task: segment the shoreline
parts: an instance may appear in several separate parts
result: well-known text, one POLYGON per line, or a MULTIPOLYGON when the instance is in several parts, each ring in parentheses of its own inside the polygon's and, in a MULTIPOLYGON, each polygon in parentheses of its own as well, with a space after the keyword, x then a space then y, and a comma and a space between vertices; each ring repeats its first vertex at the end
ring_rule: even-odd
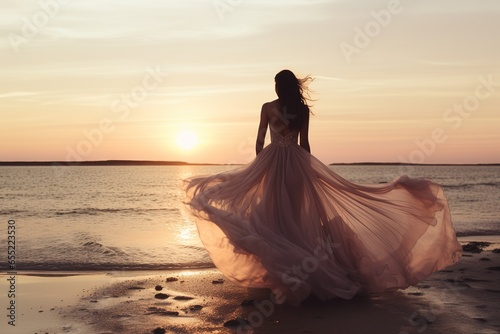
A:
MULTIPOLYGON (((16 327, 7 326, 7 317, 1 316, 0 333, 155 333, 162 333, 161 329, 177 333, 330 333, 334 330, 339 333, 394 333, 398 334, 421 333, 500 333, 499 305, 497 300, 500 294, 500 254, 491 251, 500 247, 500 236, 459 237, 461 245, 471 242, 492 242, 479 253, 466 252, 458 263, 433 274, 415 286, 394 292, 376 296, 357 296, 351 300, 338 299, 326 302, 313 298, 308 299, 299 307, 271 303, 269 291, 264 289, 248 289, 227 281, 217 269, 197 269, 158 271, 69 272, 17 272, 16 277, 16 327), (236 320, 234 327, 224 327, 224 323, 230 320, 236 320), (243 300, 255 300, 245 307, 240 305, 243 300)), ((6 296, 6 273, 1 273, 0 295, 6 296)), ((7 299, 2 297, 0 308, 7 312, 7 299)))

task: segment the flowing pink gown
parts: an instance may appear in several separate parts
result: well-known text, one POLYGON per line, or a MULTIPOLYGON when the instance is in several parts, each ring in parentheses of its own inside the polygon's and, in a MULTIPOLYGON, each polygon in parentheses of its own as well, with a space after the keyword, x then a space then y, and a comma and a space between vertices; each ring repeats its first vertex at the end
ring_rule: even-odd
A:
POLYGON ((235 170, 206 177, 194 177, 186 181, 188 204, 195 216, 200 237, 217 268, 231 280, 248 287, 270 288, 275 294, 278 302, 287 302, 296 305, 312 294, 323 300, 339 297, 349 299, 358 293, 378 293, 405 288, 458 261, 462 250, 452 225, 449 208, 441 187, 429 180, 402 176, 389 183, 372 185, 362 185, 349 182, 338 175, 298 145, 298 131, 283 136, 271 128, 271 143, 251 163, 235 170))

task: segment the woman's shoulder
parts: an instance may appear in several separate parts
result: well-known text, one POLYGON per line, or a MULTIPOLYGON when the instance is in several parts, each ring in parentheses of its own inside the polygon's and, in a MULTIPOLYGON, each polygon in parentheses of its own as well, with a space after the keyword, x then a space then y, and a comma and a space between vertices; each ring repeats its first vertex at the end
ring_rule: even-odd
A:
POLYGON ((277 98, 276 100, 268 102, 265 102, 262 106, 262 112, 264 112, 268 115, 269 115, 269 111, 279 109, 279 101, 277 98))
POLYGON ((271 107, 271 108, 280 106, 279 105, 279 100, 277 99, 269 102, 265 102, 263 105, 263 108, 267 108, 271 107))

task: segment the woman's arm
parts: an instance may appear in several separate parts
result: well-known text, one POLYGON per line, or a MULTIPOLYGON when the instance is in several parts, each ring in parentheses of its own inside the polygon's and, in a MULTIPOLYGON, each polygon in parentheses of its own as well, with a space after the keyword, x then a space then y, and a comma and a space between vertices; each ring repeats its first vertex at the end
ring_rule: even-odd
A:
POLYGON ((300 146, 310 153, 310 147, 308 138, 309 122, 309 111, 308 109, 304 115, 304 118, 301 126, 300 133, 300 146))
POLYGON ((262 151, 264 144, 266 134, 268 125, 268 118, 266 104, 262 105, 260 120, 257 136, 256 143, 256 153, 257 155, 262 151))

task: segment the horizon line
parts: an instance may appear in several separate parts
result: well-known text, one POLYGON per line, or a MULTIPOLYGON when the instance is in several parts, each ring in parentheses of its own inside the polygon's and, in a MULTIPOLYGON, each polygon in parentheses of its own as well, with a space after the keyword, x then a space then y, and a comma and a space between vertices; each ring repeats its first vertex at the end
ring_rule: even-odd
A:
MULTIPOLYGON (((247 163, 236 163, 232 164, 222 163, 197 163, 181 161, 157 160, 90 160, 86 161, 0 161, 0 166, 52 166, 56 167, 61 166, 76 166, 80 165, 89 166, 131 166, 164 165, 171 166, 194 165, 215 165, 220 166, 225 165, 229 166, 234 165, 244 165, 247 163)), ((366 161, 364 162, 337 162, 328 164, 329 166, 334 165, 386 165, 431 166, 500 166, 500 162, 492 163, 418 163, 396 162, 372 162, 366 161)))

